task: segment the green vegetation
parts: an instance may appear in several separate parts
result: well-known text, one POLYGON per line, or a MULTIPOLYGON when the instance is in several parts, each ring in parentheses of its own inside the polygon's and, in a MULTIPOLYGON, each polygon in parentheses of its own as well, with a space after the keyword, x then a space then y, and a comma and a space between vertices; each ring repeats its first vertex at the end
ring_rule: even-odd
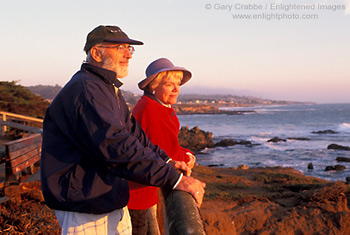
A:
POLYGON ((30 90, 18 84, 14 81, 10 82, 4 81, 0 81, 0 110, 3 111, 8 112, 40 118, 44 118, 45 112, 50 102, 45 101, 41 96, 34 95, 30 90))
POLYGON ((309 187, 306 185, 321 183, 322 183, 326 181, 316 178, 310 177, 306 177, 303 175, 298 175, 281 173, 265 172, 263 172, 255 177, 255 181, 262 182, 267 184, 274 183, 284 183, 294 185, 300 185, 297 187, 309 187))
POLYGON ((248 194, 241 191, 240 192, 240 188, 241 190, 249 188, 249 186, 242 184, 236 184, 221 182, 208 182, 206 185, 206 189, 205 198, 210 199, 218 198, 227 199, 235 199, 247 196, 248 194))

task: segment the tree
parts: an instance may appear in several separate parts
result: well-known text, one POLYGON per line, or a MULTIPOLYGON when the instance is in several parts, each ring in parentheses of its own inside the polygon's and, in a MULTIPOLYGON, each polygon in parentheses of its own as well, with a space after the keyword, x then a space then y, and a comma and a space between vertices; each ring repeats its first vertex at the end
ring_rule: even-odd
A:
POLYGON ((0 81, 0 110, 3 111, 30 116, 38 118, 44 118, 45 112, 48 106, 49 106, 49 102, 45 101, 41 96, 35 95, 28 89, 23 86, 16 84, 17 82, 14 81, 10 82, 4 81, 0 81))

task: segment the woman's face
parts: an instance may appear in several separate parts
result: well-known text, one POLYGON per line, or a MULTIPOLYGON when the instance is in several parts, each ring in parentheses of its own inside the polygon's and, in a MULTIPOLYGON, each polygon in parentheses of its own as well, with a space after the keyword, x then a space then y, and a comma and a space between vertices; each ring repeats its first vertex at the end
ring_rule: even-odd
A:
POLYGON ((179 95, 180 89, 181 79, 182 77, 177 76, 173 74, 169 73, 168 76, 164 77, 157 87, 154 90, 156 98, 166 104, 176 104, 178 95, 179 95))

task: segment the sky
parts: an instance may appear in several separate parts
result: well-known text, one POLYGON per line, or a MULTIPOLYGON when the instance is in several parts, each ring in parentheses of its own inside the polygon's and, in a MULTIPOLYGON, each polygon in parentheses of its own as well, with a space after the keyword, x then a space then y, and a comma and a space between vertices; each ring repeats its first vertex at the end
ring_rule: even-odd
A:
POLYGON ((81 0, 0 0, 0 28, 1 32, 0 81, 16 81, 23 86, 46 85, 65 85, 74 73, 78 71, 86 56, 83 50, 87 34, 98 25, 118 25, 130 38, 143 41, 144 46, 135 46, 135 52, 129 64, 129 75, 123 79, 124 84, 122 88, 142 95, 136 84, 145 77, 145 69, 154 60, 164 57, 169 59, 177 66, 184 67, 192 72, 192 79, 181 88, 181 93, 248 95, 270 99, 313 102, 320 103, 350 103, 350 0, 218 0, 130 0, 126 1, 108 0, 103 1, 81 0))

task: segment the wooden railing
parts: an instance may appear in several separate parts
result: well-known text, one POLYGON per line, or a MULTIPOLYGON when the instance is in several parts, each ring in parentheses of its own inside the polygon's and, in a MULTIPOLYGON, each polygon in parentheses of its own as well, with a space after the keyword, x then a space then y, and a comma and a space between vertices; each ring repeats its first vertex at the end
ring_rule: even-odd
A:
POLYGON ((168 230, 170 235, 179 235, 177 234, 186 235, 206 235, 204 228, 196 201, 189 193, 182 191, 174 190, 169 193, 163 191, 163 195, 164 195, 166 215, 168 220, 168 230))
POLYGON ((2 134, 8 133, 12 130, 14 130, 15 134, 23 134, 24 132, 29 133, 41 133, 42 123, 43 123, 43 119, 35 118, 27 116, 12 113, 0 111, 0 125, 2 126, 1 131, 2 134))
POLYGON ((0 116, 2 116, 2 120, 5 121, 7 121, 7 119, 11 119, 22 120, 28 122, 33 122, 41 124, 43 123, 43 119, 35 118, 23 115, 16 114, 8 112, 0 111, 0 116))

